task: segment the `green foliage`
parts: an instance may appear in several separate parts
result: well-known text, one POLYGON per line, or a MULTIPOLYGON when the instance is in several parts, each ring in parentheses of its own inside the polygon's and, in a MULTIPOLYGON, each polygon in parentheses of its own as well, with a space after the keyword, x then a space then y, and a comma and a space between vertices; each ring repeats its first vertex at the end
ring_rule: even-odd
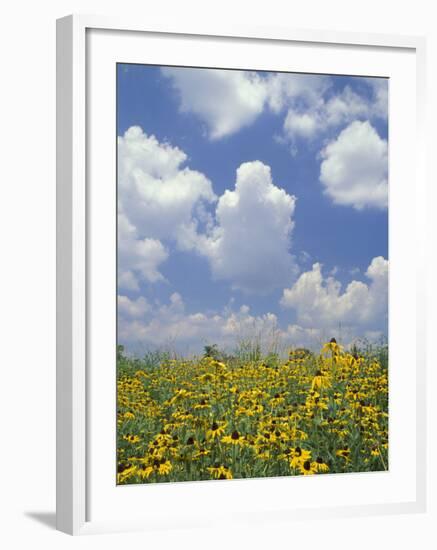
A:
POLYGON ((350 353, 356 357, 365 357, 372 358, 376 360, 386 369, 388 368, 388 356, 389 358, 388 342, 383 337, 379 342, 373 343, 369 342, 367 339, 363 338, 358 340, 354 342, 350 349, 350 353))
POLYGON ((212 345, 205 345, 204 348, 204 357, 207 358, 212 358, 218 360, 221 354, 216 343, 212 345))
POLYGON ((167 351, 157 350, 145 354, 140 358, 128 357, 122 348, 118 348, 117 431, 118 483, 140 483, 257 477, 385 470, 388 466, 388 397, 387 344, 375 346, 365 341, 356 344, 349 352, 327 342, 319 354, 303 348, 290 349, 286 358, 273 350, 262 352, 258 341, 246 341, 241 344, 232 356, 228 356, 216 345, 205 346, 203 357, 179 359, 167 351))
POLYGON ((260 344, 259 340, 253 339, 246 339, 240 341, 237 346, 233 354, 236 360, 243 363, 250 362, 259 362, 262 358, 261 344, 260 344))

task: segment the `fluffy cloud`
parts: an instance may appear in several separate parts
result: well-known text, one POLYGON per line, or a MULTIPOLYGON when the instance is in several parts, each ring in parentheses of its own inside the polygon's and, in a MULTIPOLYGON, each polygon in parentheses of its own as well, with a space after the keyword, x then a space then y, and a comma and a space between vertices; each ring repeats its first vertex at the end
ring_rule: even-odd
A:
POLYGON ((131 290, 139 290, 139 279, 152 283, 165 280, 159 270, 160 265, 168 259, 168 252, 161 242, 157 239, 145 238, 139 238, 137 230, 129 221, 125 215, 119 213, 118 220, 118 284, 119 288, 131 290))
MULTIPOLYGON (((220 348, 229 351, 235 350, 238 346, 250 343, 259 345, 264 352, 274 350, 284 354, 291 347, 307 347, 316 351, 334 335, 339 336, 339 328, 332 317, 327 324, 318 323, 316 318, 314 327, 296 323, 280 328, 277 317, 274 313, 269 312, 263 315, 253 315, 246 304, 235 311, 226 307, 221 313, 201 312, 187 313, 182 297, 177 293, 170 295, 169 303, 158 305, 149 303, 143 298, 131 299, 122 295, 118 297, 118 334, 119 342, 126 346, 131 352, 138 354, 151 349, 166 349, 186 355, 201 353, 205 345, 217 344, 220 348)), ((348 345, 358 337, 364 336, 375 342, 384 334, 384 328, 372 329, 350 324, 341 324, 341 342, 348 345)))
POLYGON ((231 351, 240 343, 247 341, 258 342, 264 350, 275 349, 284 351, 291 346, 305 346, 316 350, 333 335, 340 337, 342 342, 348 344, 358 337, 365 336, 371 340, 376 340, 386 332, 388 296, 388 262, 382 257, 375 257, 366 270, 367 284, 354 280, 343 290, 340 283, 332 276, 324 277, 319 263, 314 264, 312 270, 302 274, 292 287, 284 290, 281 302, 283 307, 295 309, 296 322, 283 328, 279 326, 277 316, 271 312, 257 316, 252 314, 248 306, 244 305, 235 311, 231 306, 220 312, 187 312, 182 296, 175 292, 170 297, 167 304, 151 304, 143 296, 135 299, 122 295, 118 295, 118 327, 119 341, 136 353, 152 348, 167 348, 183 353, 199 353, 205 344, 216 344, 231 351))
POLYGON ((320 180, 325 189, 325 193, 337 204, 344 205, 349 205, 359 210, 368 207, 383 209, 387 207, 388 201, 388 148, 387 141, 381 138, 369 122, 354 121, 339 134, 337 138, 330 142, 321 152, 322 161, 320 172, 320 180))
POLYGON ((168 248, 163 243, 175 243, 180 250, 195 250, 209 261, 214 278, 230 282, 234 288, 249 292, 266 293, 290 280, 296 270, 294 260, 289 251, 295 204, 295 198, 273 184, 269 167, 258 161, 245 163, 238 167, 234 191, 227 190, 218 200, 215 213, 211 209, 211 204, 217 201, 210 182, 203 174, 182 166, 187 156, 179 149, 158 141, 154 136, 148 136, 138 127, 131 127, 119 140, 119 222, 118 239, 119 261, 119 287, 130 290, 139 290, 139 278, 153 283, 164 279, 158 268, 169 256, 168 248), (260 257, 268 269, 259 269, 260 257))
POLYGON ((296 271, 294 260, 290 252, 290 239, 294 223, 292 219, 295 207, 295 198, 273 184, 270 168, 258 160, 242 164, 237 171, 235 187, 233 191, 227 190, 219 199, 216 211, 216 224, 209 234, 197 239, 194 245, 200 253, 209 259, 213 276, 218 279, 230 281, 233 287, 248 292, 264 294, 285 283, 296 271))
POLYGON ((323 101, 323 95, 331 88, 331 82, 328 76, 319 75, 284 73, 270 73, 262 80, 266 90, 267 105, 275 113, 279 113, 290 106, 299 104, 309 109, 316 109, 323 101))
POLYGON ((386 79, 365 78, 357 79, 356 83, 360 86, 360 94, 347 85, 340 91, 333 92, 330 78, 313 75, 283 75, 275 75, 279 82, 272 77, 268 93, 270 107, 276 112, 286 109, 286 114, 283 124, 283 138, 294 146, 297 140, 302 139, 310 140, 324 135, 331 130, 345 125, 357 120, 372 120, 376 118, 386 119, 388 104, 388 83, 386 79), (278 87, 282 92, 274 94, 278 87), (300 85, 294 85, 294 79, 300 85))
POLYGON ((366 276, 369 280, 368 284, 355 280, 349 283, 343 292, 340 282, 331 276, 324 279, 320 263, 315 263, 310 271, 303 273, 292 287, 284 290, 281 302, 282 306, 295 309, 298 325, 305 328, 326 329, 337 332, 340 323, 345 330, 359 329, 359 334, 363 335, 363 330, 373 331, 384 330, 386 321, 388 298, 388 261, 381 257, 376 257, 371 262, 366 272, 366 276))
POLYGON ((253 123, 266 108, 270 108, 274 113, 280 113, 289 105, 298 102, 305 104, 308 108, 316 109, 321 100, 321 96, 330 86, 329 78, 321 75, 311 75, 279 73, 258 73, 247 71, 208 69, 162 68, 162 73, 171 80, 179 95, 181 111, 194 113, 205 123, 210 139, 219 139, 232 134, 253 123))
POLYGON ((166 143, 161 143, 153 136, 149 136, 143 132, 141 128, 135 126, 128 129, 124 135, 118 138, 118 162, 119 210, 118 219, 119 285, 122 289, 139 290, 139 280, 154 282, 164 280, 158 268, 169 257, 168 248, 160 241, 165 240, 177 242, 185 233, 196 234, 204 203, 214 202, 216 198, 212 190, 211 182, 202 174, 183 166, 187 159, 183 151, 166 143))
POLYGON ((384 88, 380 84, 378 88, 379 94, 378 99, 368 98, 353 91, 350 86, 345 86, 341 92, 333 95, 327 99, 320 97, 319 101, 305 102, 299 105, 290 105, 283 126, 285 136, 292 142, 299 138, 311 139, 324 133, 333 128, 337 128, 356 120, 372 119, 376 117, 383 118, 384 98, 383 92, 384 88))
POLYGON ((235 289, 264 294, 290 280, 296 270, 294 260, 289 251, 295 204, 295 198, 273 184, 269 167, 258 161, 245 163, 238 167, 234 191, 227 190, 217 201, 210 182, 203 174, 182 166, 187 156, 179 149, 158 141, 154 136, 148 136, 138 127, 131 127, 119 140, 119 222, 118 239, 119 261, 119 287, 129 290, 138 290, 140 279, 150 282, 164 280, 159 268, 169 257, 168 246, 175 244, 181 250, 194 250, 209 261, 213 277, 230 282, 235 289), (260 257, 268 269, 259 269, 260 257), (210 207, 217 202, 215 213, 210 207))
POLYGON ((128 129, 118 141, 119 179, 118 178, 120 208, 137 230, 139 234, 149 238, 177 240, 179 230, 194 223, 193 212, 200 202, 212 202, 216 200, 211 183, 203 174, 183 166, 187 159, 183 151, 166 143, 160 143, 153 135, 149 136, 143 132, 141 128, 135 126, 128 129))
POLYGON ((169 303, 152 307, 142 298, 132 300, 125 296, 118 296, 118 327, 119 341, 131 349, 138 352, 138 346, 142 346, 146 349, 164 347, 177 351, 187 353, 200 353, 205 344, 217 344, 223 348, 232 349, 241 342, 256 338, 266 349, 277 341, 277 317, 271 313, 260 316, 253 316, 248 306, 243 306, 236 311, 226 309, 219 314, 211 313, 186 313, 183 299, 177 292, 170 296, 169 303))
POLYGON ((365 78, 358 78, 354 81, 360 86, 360 94, 347 85, 340 91, 333 91, 332 81, 328 76, 285 73, 258 73, 247 71, 208 69, 162 68, 163 74, 168 77, 179 94, 181 111, 194 113, 206 126, 210 139, 219 139, 232 134, 253 123, 260 114, 267 109, 277 114, 285 112, 283 127, 284 138, 294 145, 297 139, 311 139, 328 131, 356 120, 371 120, 375 118, 387 119, 388 95, 388 83, 387 79, 365 78))
POLYGON ((163 68, 162 71, 165 76, 170 77, 180 96, 182 112, 191 112, 199 116, 207 126, 210 139, 218 139, 235 132, 245 126, 251 124, 262 111, 266 97, 266 89, 260 77, 256 73, 228 70, 206 69, 170 68, 163 68))
POLYGON ((295 111, 294 109, 289 109, 286 117, 284 121, 284 132, 290 140, 297 136, 306 138, 310 138, 314 136, 318 130, 320 125, 316 116, 307 112, 300 113, 295 111))
POLYGON ((374 114, 382 119, 388 119, 388 94, 389 80, 385 78, 366 78, 365 80, 367 84, 372 90, 372 106, 374 114))
POLYGON ((131 299, 127 296, 119 295, 117 298, 117 302, 118 312, 121 317, 131 319, 142 318, 150 309, 150 305, 144 297, 139 297, 136 299, 131 299))

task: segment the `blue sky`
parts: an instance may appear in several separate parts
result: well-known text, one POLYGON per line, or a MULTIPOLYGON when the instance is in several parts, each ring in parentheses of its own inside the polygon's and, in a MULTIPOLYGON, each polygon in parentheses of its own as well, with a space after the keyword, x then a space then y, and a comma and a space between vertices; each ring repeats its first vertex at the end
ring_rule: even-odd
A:
POLYGON ((376 339, 387 334, 388 219, 387 207, 388 171, 388 80, 371 78, 163 67, 119 64, 117 70, 117 106, 119 223, 118 302, 119 342, 135 353, 158 347, 170 347, 186 353, 197 353, 208 342, 232 349, 238 339, 262 333, 272 335, 285 347, 296 345, 318 346, 326 337, 334 335, 347 344, 360 337, 376 339))

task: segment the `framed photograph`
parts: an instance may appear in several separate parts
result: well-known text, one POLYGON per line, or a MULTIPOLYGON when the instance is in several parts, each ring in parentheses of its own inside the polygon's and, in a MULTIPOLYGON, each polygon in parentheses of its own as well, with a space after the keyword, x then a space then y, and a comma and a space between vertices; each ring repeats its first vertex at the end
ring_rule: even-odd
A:
POLYGON ((423 153, 424 42, 423 38, 278 29, 178 29, 97 17, 71 16, 58 20, 57 57, 57 314, 57 526, 68 533, 210 525, 230 522, 424 511, 426 498, 425 429, 425 262, 423 214, 426 202, 423 153))

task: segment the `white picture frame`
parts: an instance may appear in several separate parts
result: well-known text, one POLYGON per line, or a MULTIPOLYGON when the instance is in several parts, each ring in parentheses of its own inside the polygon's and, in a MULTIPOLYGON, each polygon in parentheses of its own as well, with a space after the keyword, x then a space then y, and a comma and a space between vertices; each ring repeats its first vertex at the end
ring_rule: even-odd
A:
MULTIPOLYGON (((413 188, 416 202, 415 221, 415 238, 417 242, 415 278, 411 290, 416 295, 415 346, 415 403, 415 497, 400 501, 357 504, 307 510, 297 507, 276 512, 277 518, 318 517, 425 511, 426 497, 425 435, 426 431, 425 368, 425 262, 423 213, 426 207, 424 156, 424 139, 425 41, 422 37, 344 33, 276 28, 236 28, 231 25, 228 29, 202 28, 178 28, 152 25, 137 20, 74 15, 58 20, 57 25, 57 412, 57 529, 73 535, 113 530, 146 529, 152 527, 145 518, 119 519, 110 516, 96 521, 89 517, 89 489, 92 474, 88 425, 91 394, 90 387, 90 334, 87 328, 90 312, 89 236, 90 212, 88 180, 87 120, 90 106, 87 85, 89 65, 87 61, 87 33, 96 30, 126 33, 133 32, 158 36, 162 39, 175 36, 219 37, 228 40, 316 44, 320 46, 337 45, 367 49, 395 49, 415 56, 417 103, 413 106, 416 116, 416 156, 408 161, 414 163, 415 180, 413 188)), ((255 507, 245 514, 245 518, 255 522, 257 515, 255 507)), ((171 518, 153 526, 177 525, 178 521, 171 518)), ((178 493, 187 491, 188 484, 179 484, 178 493)), ((155 487, 152 499, 156 496, 163 487, 155 487)), ((193 519, 193 524, 204 525, 203 520, 193 519)), ((275 480, 262 480, 264 484, 275 484, 275 480)))

